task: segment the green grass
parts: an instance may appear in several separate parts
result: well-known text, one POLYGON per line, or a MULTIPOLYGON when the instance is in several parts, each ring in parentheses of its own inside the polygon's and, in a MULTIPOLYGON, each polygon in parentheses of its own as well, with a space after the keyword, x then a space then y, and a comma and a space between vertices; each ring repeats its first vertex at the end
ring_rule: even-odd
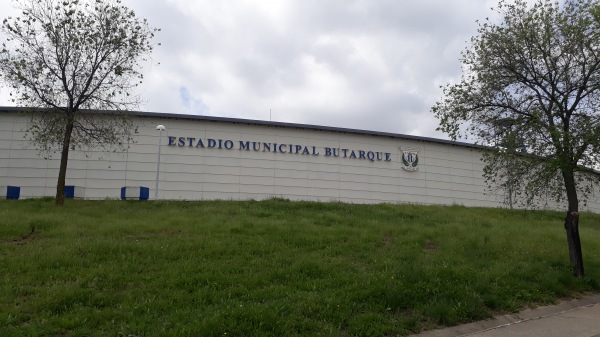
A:
POLYGON ((581 280, 571 276, 561 212, 535 212, 459 207, 400 205, 353 205, 338 203, 293 202, 282 200, 236 202, 230 201, 181 202, 68 201, 63 208, 54 207, 51 199, 0 202, 0 336, 386 336, 405 335, 427 329, 488 318, 496 313, 515 311, 528 306, 552 303, 562 298, 576 297, 587 292, 600 292, 600 214, 582 214, 580 227, 587 277, 581 280))

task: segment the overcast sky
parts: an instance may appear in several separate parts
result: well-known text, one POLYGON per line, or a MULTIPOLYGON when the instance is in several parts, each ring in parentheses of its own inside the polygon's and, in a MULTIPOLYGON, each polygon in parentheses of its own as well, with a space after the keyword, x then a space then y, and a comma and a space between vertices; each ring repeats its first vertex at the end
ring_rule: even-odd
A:
MULTIPOLYGON (((123 0, 124 4, 135 10, 138 15, 147 18, 152 25, 163 30, 155 39, 162 44, 153 54, 155 64, 146 66, 145 79, 141 93, 145 102, 139 109, 144 111, 218 116, 331 126, 443 138, 448 138, 435 130, 438 123, 430 111, 431 106, 441 97, 440 85, 459 79, 461 73, 460 54, 477 28, 476 20, 492 16, 497 1, 479 0, 182 0, 123 0)), ((16 14, 7 0, 0 0, 0 17, 16 14)), ((9 106, 7 87, 0 87, 0 106, 9 106)))

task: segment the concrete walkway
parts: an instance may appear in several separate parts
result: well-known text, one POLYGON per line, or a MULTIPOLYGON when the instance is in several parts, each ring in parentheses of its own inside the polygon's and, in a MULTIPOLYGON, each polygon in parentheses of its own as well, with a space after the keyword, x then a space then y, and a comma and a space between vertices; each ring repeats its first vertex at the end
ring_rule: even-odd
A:
POLYGON ((428 331, 411 337, 455 337, 459 336, 480 337, 497 337, 501 336, 516 337, 600 337, 600 295, 590 295, 579 299, 562 302, 556 305, 547 306, 530 309, 514 314, 499 316, 493 319, 458 326, 444 329, 428 331))

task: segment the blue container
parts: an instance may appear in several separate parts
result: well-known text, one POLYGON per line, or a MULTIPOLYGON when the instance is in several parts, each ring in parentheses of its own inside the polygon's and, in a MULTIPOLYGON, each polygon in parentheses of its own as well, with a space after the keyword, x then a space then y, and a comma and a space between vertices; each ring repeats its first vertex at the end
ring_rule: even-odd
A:
POLYGON ((9 199, 14 200, 18 200, 20 196, 20 187, 18 186, 7 186, 6 191, 6 198, 9 199))
POLYGON ((121 200, 148 200, 149 198, 149 189, 150 188, 141 186, 142 187, 124 186, 126 187, 122 187, 120 192, 121 200))
POLYGON ((149 198, 149 188, 147 187, 140 187, 140 200, 148 200, 149 198))
POLYGON ((70 185, 70 186, 68 185, 64 187, 64 197, 68 199, 73 199, 75 196, 75 186, 70 185))

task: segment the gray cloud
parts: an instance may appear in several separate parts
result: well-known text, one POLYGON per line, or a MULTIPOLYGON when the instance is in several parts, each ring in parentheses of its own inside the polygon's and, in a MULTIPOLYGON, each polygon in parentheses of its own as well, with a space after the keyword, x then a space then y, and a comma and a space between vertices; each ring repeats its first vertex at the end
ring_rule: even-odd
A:
MULTIPOLYGON (((490 16, 494 1, 474 0, 431 0, 409 1, 387 0, 231 0, 221 1, 199 0, 132 0, 124 2, 153 25, 162 29, 155 40, 163 44, 153 54, 154 63, 145 65, 146 80, 139 92, 146 101, 141 110, 173 113, 200 114, 255 119, 282 121, 439 137, 445 137, 435 130, 437 122, 429 110, 441 94, 440 85, 459 78, 461 69, 458 59, 470 36, 476 33, 476 20, 490 16)), ((10 105, 3 87, 0 91, 0 105, 10 105)), ((9 13, 9 3, 1 3, 0 13, 9 13)))

